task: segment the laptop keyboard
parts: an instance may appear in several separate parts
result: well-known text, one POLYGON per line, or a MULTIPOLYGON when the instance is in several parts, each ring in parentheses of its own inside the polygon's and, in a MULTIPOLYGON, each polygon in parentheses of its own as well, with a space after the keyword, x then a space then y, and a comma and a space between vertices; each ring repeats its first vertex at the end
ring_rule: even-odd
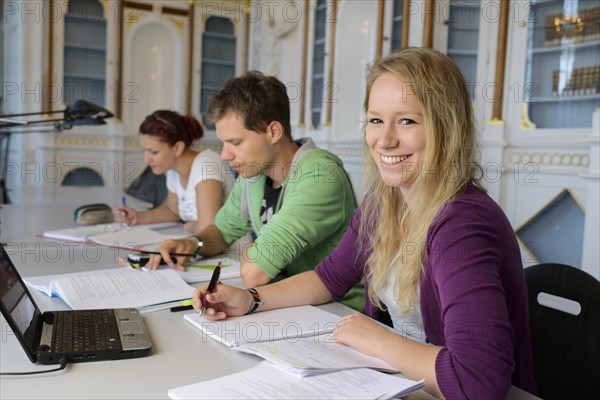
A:
POLYGON ((121 349, 121 343, 117 326, 117 322, 114 313, 113 309, 104 309, 100 310, 89 310, 67 311, 57 313, 54 324, 53 343, 55 352, 90 352, 100 350, 117 350, 121 349))

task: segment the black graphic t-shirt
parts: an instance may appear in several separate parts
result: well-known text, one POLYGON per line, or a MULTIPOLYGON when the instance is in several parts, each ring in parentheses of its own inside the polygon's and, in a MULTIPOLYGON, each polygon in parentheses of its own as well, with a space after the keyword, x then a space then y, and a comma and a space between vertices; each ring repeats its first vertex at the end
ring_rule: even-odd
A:
POLYGON ((264 195, 260 212, 261 217, 261 221, 263 225, 267 224, 274 214, 275 210, 281 190, 281 187, 274 189, 273 186, 273 182, 271 178, 268 177, 266 178, 264 195))

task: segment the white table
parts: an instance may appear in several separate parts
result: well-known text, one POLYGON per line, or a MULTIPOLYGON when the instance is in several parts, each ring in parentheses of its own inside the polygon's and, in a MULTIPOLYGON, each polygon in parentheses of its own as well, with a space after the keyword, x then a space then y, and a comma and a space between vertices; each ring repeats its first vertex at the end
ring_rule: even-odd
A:
MULTIPOLYGON (((232 350, 213 340, 203 337, 200 331, 183 320, 183 313, 172 313, 166 310, 143 314, 153 345, 152 354, 147 357, 125 360, 82 363, 71 365, 64 371, 31 376, 0 378, 0 399, 73 399, 96 398, 135 399, 166 398, 169 389, 238 372, 251 367, 261 360, 257 357, 232 350)), ((82 246, 58 245, 45 240, 46 247, 36 250, 36 241, 29 236, 39 230, 38 223, 56 224, 48 228, 61 228, 63 214, 67 211, 65 204, 37 206, 30 204, 13 204, 2 208, 2 240, 10 243, 20 238, 29 238, 27 244, 10 247, 7 251, 23 277, 116 267, 115 255, 123 255, 123 250, 104 248, 92 254, 82 246), (31 216, 33 220, 22 225, 24 216, 31 216), (15 228, 3 232, 6 226, 15 228)), ((35 365, 31 363, 3 317, 0 321, 0 370, 4 372, 43 370, 54 367, 35 365)), ((42 311, 68 309, 60 299, 46 297, 40 293, 31 292, 42 311)), ((354 311, 338 303, 331 303, 319 307, 339 315, 346 315, 354 311)), ((514 387, 509 395, 509 399, 532 399, 536 397, 514 387)), ((419 391, 409 398, 432 398, 426 392, 419 391)), ((224 280, 224 283, 241 286, 241 279, 224 280)))
MULTIPOLYGON (((0 204, 0 241, 18 243, 22 245, 29 245, 37 243, 49 243, 46 239, 36 237, 37 233, 44 231, 62 229, 76 226, 73 219, 75 209, 82 205, 96 203, 105 203, 115 210, 120 205, 124 192, 122 188, 117 186, 99 187, 48 186, 44 187, 27 187, 19 191, 11 192, 12 204, 0 204)), ((127 205, 139 210, 149 209, 150 204, 126 195, 127 205)))

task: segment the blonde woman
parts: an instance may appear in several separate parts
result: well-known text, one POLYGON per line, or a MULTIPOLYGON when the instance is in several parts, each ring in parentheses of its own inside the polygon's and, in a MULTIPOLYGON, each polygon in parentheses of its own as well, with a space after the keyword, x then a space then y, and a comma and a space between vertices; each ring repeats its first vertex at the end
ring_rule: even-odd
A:
MULTIPOLYGON (((336 328, 335 339, 363 353, 383 359, 412 379, 425 379, 426 390, 437 396, 449 398, 505 398, 512 384, 531 392, 536 392, 529 341, 527 299, 519 248, 510 224, 500 208, 485 192, 479 183, 481 169, 475 161, 475 134, 471 104, 464 80, 458 68, 448 57, 434 50, 406 48, 375 61, 367 77, 365 144, 369 154, 366 180, 371 184, 362 204, 337 248, 312 271, 255 289, 256 293, 221 285, 212 293, 204 296, 208 308, 204 315, 213 320, 276 308, 306 304, 319 304, 338 299, 364 276, 367 284, 366 312, 368 316, 392 326, 394 331, 386 330, 365 315, 356 314, 343 318, 336 328), (256 297, 263 303, 257 306, 256 297)), ((204 287, 194 293, 195 307, 200 308, 204 287)))

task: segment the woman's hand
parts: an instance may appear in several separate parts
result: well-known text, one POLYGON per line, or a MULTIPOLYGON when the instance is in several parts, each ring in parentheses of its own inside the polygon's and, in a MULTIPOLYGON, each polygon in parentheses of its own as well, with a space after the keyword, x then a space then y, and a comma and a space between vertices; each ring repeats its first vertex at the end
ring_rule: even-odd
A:
POLYGON ((254 302, 252 295, 247 290, 225 285, 218 284, 212 293, 205 293, 209 285, 205 285, 195 290, 193 294, 193 305, 195 309, 200 311, 204 304, 205 309, 202 315, 208 319, 213 320, 221 320, 227 317, 245 315, 250 309, 254 302))
POLYGON ((129 207, 125 206, 119 206, 117 210, 117 218, 120 223, 124 223, 128 225, 136 225, 140 223, 139 218, 139 213, 135 210, 129 207))
POLYGON ((390 333, 390 332, 363 314, 356 313, 348 316, 343 317, 334 330, 334 338, 340 343, 347 345, 364 354, 381 358, 382 356, 378 350, 378 345, 384 342, 383 338, 390 333))

